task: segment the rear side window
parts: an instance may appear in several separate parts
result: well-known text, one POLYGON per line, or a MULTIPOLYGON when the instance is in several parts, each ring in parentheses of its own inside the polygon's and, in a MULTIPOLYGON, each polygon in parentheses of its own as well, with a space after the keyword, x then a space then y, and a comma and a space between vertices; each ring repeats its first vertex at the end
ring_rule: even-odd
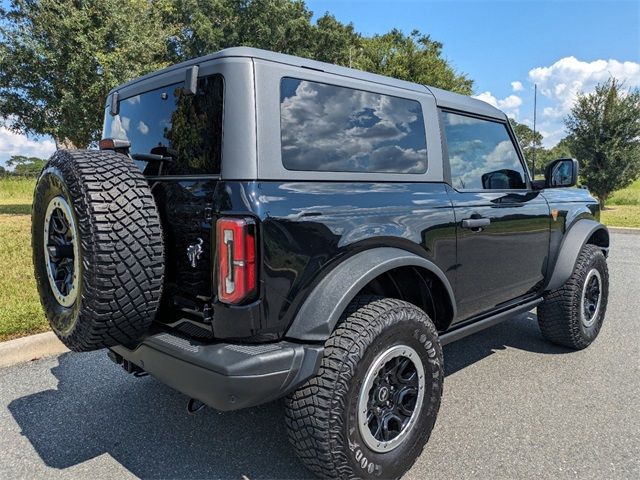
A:
POLYGON ((426 136, 421 106, 417 101, 337 86, 284 77, 280 83, 282 160, 284 167, 290 170, 346 172, 423 173, 427 170, 426 136))
POLYGON ((190 95, 184 91, 182 82, 174 84, 121 100, 119 114, 114 117, 106 110, 103 132, 103 138, 111 137, 131 141, 131 154, 156 154, 171 158, 171 161, 163 162, 161 171, 158 162, 135 161, 148 174, 188 175, 199 174, 219 174, 221 162, 223 99, 223 79, 219 74, 198 79, 197 95, 190 95))
POLYGON ((524 169, 505 124, 443 111, 444 127, 447 143, 453 187, 459 189, 485 190, 498 189, 526 189, 524 169))

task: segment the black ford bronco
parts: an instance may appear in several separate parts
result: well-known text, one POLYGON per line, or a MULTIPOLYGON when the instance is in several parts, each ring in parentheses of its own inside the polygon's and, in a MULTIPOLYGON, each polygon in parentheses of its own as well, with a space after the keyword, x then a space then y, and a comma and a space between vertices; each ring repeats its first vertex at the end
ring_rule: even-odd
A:
POLYGON ((234 410, 284 398, 288 431, 294 449, 311 472, 325 478, 398 478, 411 467, 431 435, 443 389, 443 345, 536 307, 542 336, 571 349, 585 349, 598 335, 607 307, 609 233, 599 221, 599 205, 584 188, 575 188, 579 167, 574 159, 560 159, 548 165, 544 180, 533 180, 505 114, 479 100, 433 88, 309 60, 247 48, 232 48, 152 73, 114 89, 107 99, 100 150, 57 151, 38 178, 33 209, 33 256, 40 297, 53 330, 70 349, 81 352, 108 347, 108 356, 133 374, 148 373, 191 398, 190 407, 202 404, 221 410, 234 410))

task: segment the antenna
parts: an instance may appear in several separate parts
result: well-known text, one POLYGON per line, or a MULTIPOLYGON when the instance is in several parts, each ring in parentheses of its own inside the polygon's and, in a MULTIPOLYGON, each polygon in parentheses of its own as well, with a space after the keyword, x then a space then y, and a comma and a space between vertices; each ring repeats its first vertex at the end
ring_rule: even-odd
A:
POLYGON ((537 110, 537 84, 534 84, 534 102, 533 125, 533 146, 532 169, 532 175, 535 180, 535 172, 536 150, 536 120, 537 114, 536 116, 537 110))

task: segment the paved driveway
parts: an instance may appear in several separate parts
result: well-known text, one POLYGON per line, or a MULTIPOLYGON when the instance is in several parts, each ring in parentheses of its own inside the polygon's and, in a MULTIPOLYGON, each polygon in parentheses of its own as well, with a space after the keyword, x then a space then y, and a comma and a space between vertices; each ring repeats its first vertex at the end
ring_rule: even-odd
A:
MULTIPOLYGON (((547 344, 540 337, 534 315, 524 315, 445 347, 446 378, 444 399, 438 421, 426 450, 406 478, 510 478, 640 478, 640 235, 614 234, 610 262, 611 294, 607 320, 597 341, 586 351, 572 352, 547 344)), ((107 478, 140 477, 171 478, 305 478, 309 476, 294 457, 286 441, 280 405, 276 403, 240 412, 218 413, 209 409, 196 417, 185 414, 186 398, 150 378, 135 379, 109 363, 104 352, 87 354, 70 354, 0 370, 0 478, 27 477, 107 478)))

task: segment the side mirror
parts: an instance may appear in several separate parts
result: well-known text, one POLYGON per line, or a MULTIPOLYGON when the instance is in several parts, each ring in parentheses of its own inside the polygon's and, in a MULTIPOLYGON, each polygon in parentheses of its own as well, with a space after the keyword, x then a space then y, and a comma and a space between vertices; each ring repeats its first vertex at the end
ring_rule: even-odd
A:
POLYGON ((516 171, 508 169, 503 169, 494 171, 483 174, 481 178, 483 187, 483 189, 518 189, 525 188, 525 184, 521 174, 516 171))
POLYGON ((577 160, 572 158, 561 158, 550 163, 545 170, 545 187, 548 188, 571 187, 577 185, 578 174, 579 168, 577 160))

